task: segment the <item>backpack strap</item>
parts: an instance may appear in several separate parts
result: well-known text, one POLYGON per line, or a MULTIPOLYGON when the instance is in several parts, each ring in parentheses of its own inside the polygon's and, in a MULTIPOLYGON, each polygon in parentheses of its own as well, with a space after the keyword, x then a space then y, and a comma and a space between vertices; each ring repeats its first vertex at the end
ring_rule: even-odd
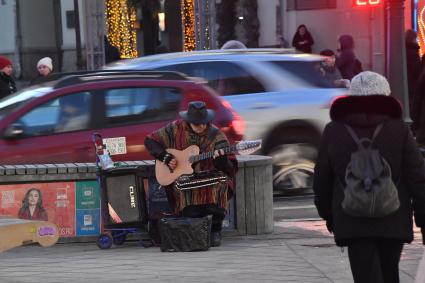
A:
POLYGON ((380 131, 381 131, 383 127, 383 123, 379 123, 381 124, 378 124, 374 131, 373 135, 371 139, 365 138, 359 139, 359 138, 351 126, 344 124, 345 127, 352 138, 355 142, 360 148, 364 149, 363 141, 364 142, 369 142, 371 146, 378 135, 380 131))
POLYGON ((380 131, 381 131, 383 127, 383 123, 381 123, 376 127, 371 140, 371 144, 373 143, 375 139, 378 135, 380 131))
POLYGON ((364 147, 362 143, 363 138, 362 140, 360 140, 355 132, 352 127, 346 124, 344 124, 344 125, 348 132, 359 148, 360 148, 364 149, 364 147))

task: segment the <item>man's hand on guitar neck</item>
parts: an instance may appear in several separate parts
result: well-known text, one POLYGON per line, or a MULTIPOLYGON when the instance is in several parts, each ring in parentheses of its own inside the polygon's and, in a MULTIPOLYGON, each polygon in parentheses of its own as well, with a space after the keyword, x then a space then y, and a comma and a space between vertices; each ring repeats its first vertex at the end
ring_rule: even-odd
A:
POLYGON ((167 165, 170 170, 170 172, 173 172, 177 166, 177 161, 173 155, 169 153, 167 153, 164 157, 163 162, 166 166, 167 165))
POLYGON ((220 150, 215 150, 214 153, 213 158, 215 159, 220 156, 224 156, 225 154, 223 149, 218 149, 220 150))

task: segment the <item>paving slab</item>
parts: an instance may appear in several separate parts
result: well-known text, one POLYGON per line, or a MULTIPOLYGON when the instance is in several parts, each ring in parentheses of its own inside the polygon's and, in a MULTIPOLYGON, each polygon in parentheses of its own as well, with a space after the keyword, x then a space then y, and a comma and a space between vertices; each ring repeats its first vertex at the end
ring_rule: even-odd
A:
MULTIPOLYGON (((264 282, 331 282, 344 283, 353 282, 352 279, 346 250, 342 250, 335 246, 332 236, 328 233, 323 221, 299 221, 297 222, 275 222, 275 233, 266 235, 224 237, 222 245, 204 252, 162 253, 158 247, 144 248, 137 242, 127 242, 120 246, 115 246, 107 250, 100 250, 95 243, 64 243, 48 248, 32 245, 16 248, 0 254, 0 283, 27 282, 82 282, 86 283, 99 282, 199 282, 203 283, 214 282, 241 282, 245 283, 264 282)), ((412 283, 423 251, 420 233, 416 232, 416 240, 404 249, 400 266, 401 283, 412 283)))

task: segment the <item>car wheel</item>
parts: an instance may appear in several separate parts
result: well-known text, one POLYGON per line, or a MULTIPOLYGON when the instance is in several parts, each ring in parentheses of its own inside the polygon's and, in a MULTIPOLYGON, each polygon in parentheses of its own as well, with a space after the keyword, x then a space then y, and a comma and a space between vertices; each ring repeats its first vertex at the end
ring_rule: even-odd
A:
POLYGON ((284 144, 280 144, 272 147, 270 151, 266 154, 272 157, 273 167, 273 181, 274 191, 284 193, 298 192, 310 190, 313 184, 314 167, 317 154, 317 148, 313 144, 303 143, 296 143, 284 144))

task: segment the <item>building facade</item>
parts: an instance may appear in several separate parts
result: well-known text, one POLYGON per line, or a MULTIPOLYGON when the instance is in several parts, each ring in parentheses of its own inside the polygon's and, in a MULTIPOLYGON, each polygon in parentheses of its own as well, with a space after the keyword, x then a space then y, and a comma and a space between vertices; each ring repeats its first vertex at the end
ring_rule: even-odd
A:
MULTIPOLYGON (((77 1, 71 0, 39 0, 35 1, 15 0, 1 0, 0 5, 0 54, 8 56, 13 60, 17 78, 29 79, 36 74, 36 62, 41 58, 47 56, 53 57, 55 71, 73 71, 79 68, 94 68, 100 64, 95 62, 96 56, 104 52, 99 46, 103 39, 103 35, 107 33, 105 27, 105 8, 94 7, 86 3, 96 1, 104 5, 110 0, 77 1), (100 18, 95 23, 91 20, 96 16, 100 18), (79 10, 75 11, 77 2, 79 10)), ((355 40, 356 47, 355 51, 364 68, 385 74, 386 54, 386 13, 385 0, 373 0, 381 3, 372 7, 353 6, 353 1, 343 0, 257 0, 257 13, 259 24, 258 47, 291 47, 292 38, 298 26, 302 24, 306 25, 314 39, 313 52, 318 53, 324 49, 337 50, 337 38, 343 34, 351 34, 355 40)), ((141 56, 155 53, 157 45, 163 45, 167 51, 180 51, 185 49, 185 29, 182 17, 185 6, 194 5, 194 25, 208 22, 210 34, 206 34, 204 30, 196 30, 197 36, 195 49, 211 49, 219 47, 216 40, 218 29, 215 20, 214 4, 217 8, 224 0, 157 0, 155 1, 132 1, 140 4, 136 6, 134 28, 137 35, 137 55, 141 56), (204 39, 200 39, 200 35, 204 35, 204 39), (210 41, 207 45, 205 38, 210 41)), ((405 0, 405 29, 415 28, 418 32, 423 54, 425 47, 425 27, 424 20, 425 0, 405 0)), ((235 38, 245 43, 247 39, 243 25, 245 21, 251 21, 246 15, 247 0, 236 0, 236 15, 235 38)))
MULTIPOLYGON (((75 21, 73 16, 74 6, 74 1, 70 0, 41 0, 33 1, 11 0, 2 0, 0 4, 0 35, 1 40, 0 45, 0 54, 7 56, 12 59, 14 66, 16 77, 26 79, 36 76, 36 64, 40 58, 48 56, 52 58, 55 71, 62 70, 76 70, 75 21)), ((82 29, 81 34, 82 41, 84 45, 84 30, 82 29)), ((80 17, 80 26, 84 27, 84 21, 80 17)), ((80 6, 83 0, 79 0, 80 6)))

